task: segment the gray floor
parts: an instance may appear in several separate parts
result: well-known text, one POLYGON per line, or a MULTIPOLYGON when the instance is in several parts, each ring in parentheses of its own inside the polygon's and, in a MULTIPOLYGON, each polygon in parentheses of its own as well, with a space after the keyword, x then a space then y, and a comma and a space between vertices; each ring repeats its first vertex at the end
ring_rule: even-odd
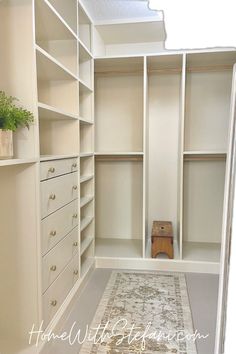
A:
MULTIPOLYGON (((202 334, 209 334, 208 338, 204 340, 198 340, 197 343, 198 354, 214 354, 214 344, 216 317, 218 284, 218 276, 212 275, 187 273, 186 278, 195 331, 196 329, 202 334)), ((79 329, 81 330, 80 337, 82 339, 85 333, 86 325, 90 325, 111 273, 111 269, 96 269, 89 279, 87 284, 81 293, 72 312, 67 320, 63 329, 65 331, 69 331, 73 323, 76 322, 72 337, 76 334, 79 329)), ((80 345, 77 343, 69 346, 68 341, 54 341, 45 353, 46 354, 79 354, 80 345)))

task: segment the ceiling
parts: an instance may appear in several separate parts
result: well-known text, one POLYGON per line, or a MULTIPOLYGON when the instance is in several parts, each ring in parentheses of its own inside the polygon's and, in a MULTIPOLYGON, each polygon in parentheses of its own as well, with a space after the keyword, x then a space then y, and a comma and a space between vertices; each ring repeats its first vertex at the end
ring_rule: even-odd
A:
POLYGON ((148 0, 81 0, 84 5, 88 11, 95 23, 103 23, 121 20, 122 21, 133 19, 139 19, 143 18, 149 20, 162 20, 162 12, 153 11, 148 8, 148 0))

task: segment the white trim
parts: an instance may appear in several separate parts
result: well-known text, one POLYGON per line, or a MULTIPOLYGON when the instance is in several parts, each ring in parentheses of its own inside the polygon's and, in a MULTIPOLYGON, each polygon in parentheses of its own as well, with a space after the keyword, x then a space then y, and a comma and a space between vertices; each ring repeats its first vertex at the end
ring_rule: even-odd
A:
POLYGON ((149 17, 138 17, 121 19, 107 20, 99 20, 94 22, 94 26, 107 25, 126 24, 142 23, 155 22, 163 22, 163 18, 161 18, 158 16, 151 16, 149 17))

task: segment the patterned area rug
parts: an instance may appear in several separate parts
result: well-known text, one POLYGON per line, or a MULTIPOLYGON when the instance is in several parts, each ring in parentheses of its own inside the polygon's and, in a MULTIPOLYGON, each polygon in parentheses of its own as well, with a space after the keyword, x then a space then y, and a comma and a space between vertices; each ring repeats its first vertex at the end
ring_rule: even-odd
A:
POLYGON ((130 354, 134 353, 155 354, 168 354, 172 353, 183 354, 197 354, 195 342, 186 337, 194 333, 185 278, 184 274, 173 274, 148 272, 127 272, 113 271, 95 315, 86 340, 80 351, 81 354, 130 354))

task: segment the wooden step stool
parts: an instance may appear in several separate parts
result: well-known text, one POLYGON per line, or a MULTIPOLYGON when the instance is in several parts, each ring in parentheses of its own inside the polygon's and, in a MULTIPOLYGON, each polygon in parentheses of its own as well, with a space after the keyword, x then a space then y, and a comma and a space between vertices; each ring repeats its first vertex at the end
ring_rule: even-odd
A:
POLYGON ((153 222, 152 235, 152 258, 155 258, 158 254, 163 253, 164 253, 171 259, 173 259, 174 255, 173 246, 173 232, 172 223, 168 221, 155 221, 153 222))

